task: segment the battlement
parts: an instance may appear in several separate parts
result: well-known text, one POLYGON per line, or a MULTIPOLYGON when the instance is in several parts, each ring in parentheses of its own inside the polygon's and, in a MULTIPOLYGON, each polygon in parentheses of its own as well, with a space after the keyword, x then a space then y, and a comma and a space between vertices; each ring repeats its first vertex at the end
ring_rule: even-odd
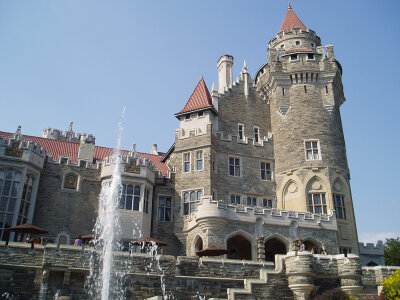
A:
POLYGON ((384 246, 382 241, 380 239, 376 244, 376 245, 373 243, 367 243, 365 244, 362 242, 357 243, 359 244, 360 255, 384 255, 384 246))
POLYGON ((22 136, 21 131, 21 126, 19 126, 17 132, 13 136, 9 137, 0 137, 0 156, 9 159, 14 159, 19 160, 23 162, 29 163, 41 169, 43 167, 44 161, 46 157, 46 150, 38 144, 31 141, 25 141, 22 136))
POLYGON ((289 227, 293 221, 296 221, 300 227, 318 229, 337 231, 337 222, 336 215, 334 210, 329 210, 328 214, 315 214, 307 212, 280 210, 273 208, 253 206, 249 206, 241 204, 232 204, 227 200, 212 200, 211 197, 204 197, 198 201, 196 208, 196 212, 188 216, 188 230, 196 226, 198 222, 202 220, 204 226, 225 226, 224 222, 215 223, 215 218, 226 220, 226 222, 234 221, 239 222, 251 223, 255 224, 260 218, 263 224, 267 225, 284 226, 289 227), (205 224, 203 221, 207 221, 207 219, 212 220, 213 224, 205 224))

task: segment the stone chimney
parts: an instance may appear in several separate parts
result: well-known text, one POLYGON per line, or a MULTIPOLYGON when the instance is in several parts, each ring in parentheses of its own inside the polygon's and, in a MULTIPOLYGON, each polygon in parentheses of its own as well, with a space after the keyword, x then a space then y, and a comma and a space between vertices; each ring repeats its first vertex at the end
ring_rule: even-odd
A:
POLYGON ((219 93, 222 93, 229 88, 232 87, 232 83, 233 83, 232 79, 233 77, 232 73, 233 59, 234 61, 233 56, 227 55, 226 54, 221 56, 217 63, 218 70, 219 76, 219 93))
POLYGON ((152 147, 151 154, 156 155, 158 155, 157 144, 153 144, 152 147))
POLYGON ((87 160, 89 163, 93 163, 94 153, 95 147, 94 143, 88 142, 86 140, 86 134, 81 134, 80 137, 80 142, 79 146, 78 159, 85 160, 87 160))

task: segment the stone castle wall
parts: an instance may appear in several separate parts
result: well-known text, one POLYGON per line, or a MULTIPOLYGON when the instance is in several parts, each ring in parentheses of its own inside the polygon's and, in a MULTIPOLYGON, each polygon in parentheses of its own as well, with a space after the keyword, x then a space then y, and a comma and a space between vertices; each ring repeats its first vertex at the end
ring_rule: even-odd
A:
MULTIPOLYGON (((313 255, 308 252, 290 252, 286 255, 277 256, 275 263, 262 262, 230 260, 216 258, 176 257, 165 255, 154 257, 148 254, 116 252, 114 260, 114 269, 123 272, 124 290, 126 299, 144 299, 155 296, 161 296, 161 275, 163 274, 167 294, 171 294, 180 299, 192 299, 198 293, 206 298, 235 299, 297 299, 302 292, 311 297, 331 288, 341 288, 351 293, 359 292, 362 300, 368 295, 376 295, 379 282, 398 267, 375 267, 361 268, 359 258, 354 255, 313 255), (158 270, 158 261, 162 271, 158 270)), ((0 293, 8 292, 22 299, 39 299, 39 294, 53 300, 56 291, 61 296, 67 296, 73 299, 87 299, 85 288, 85 279, 89 272, 90 257, 94 251, 91 247, 83 250, 79 247, 62 245, 58 251, 56 245, 36 246, 32 251, 29 244, 21 243, 12 243, 6 248, 3 242, 0 246, 0 293)))

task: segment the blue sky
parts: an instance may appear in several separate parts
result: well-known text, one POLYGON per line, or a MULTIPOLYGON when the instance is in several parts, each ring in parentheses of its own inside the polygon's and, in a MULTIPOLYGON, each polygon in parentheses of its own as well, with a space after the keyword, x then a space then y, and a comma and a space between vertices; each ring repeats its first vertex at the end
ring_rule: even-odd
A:
MULTIPOLYGON (((160 151, 167 151, 174 141, 174 131, 179 125, 173 114, 181 110, 202 75, 210 89, 217 76, 216 61, 224 53, 235 56, 234 77, 238 75, 245 59, 252 77, 266 59, 267 42, 276 35, 286 12, 287 1, 211 1, 126 1, 78 0, 60 1, 0 1, 0 130, 12 132, 21 124, 23 134, 40 136, 43 129, 49 127, 66 130, 70 121, 74 121, 74 132, 94 133, 97 145, 113 147, 116 142, 117 123, 125 106, 124 136, 123 147, 129 149, 135 142, 139 151, 150 152, 152 143, 157 143, 160 151)), ((395 188, 399 182, 398 170, 400 166, 398 113, 400 109, 397 85, 399 80, 400 56, 396 54, 400 47, 398 14, 400 1, 291 1, 293 9, 307 27, 316 31, 324 45, 333 43, 336 57, 344 67, 343 80, 346 100, 341 109, 351 176, 352 192, 360 241, 371 241, 400 235, 400 223, 397 218, 400 210, 400 197, 395 188)))

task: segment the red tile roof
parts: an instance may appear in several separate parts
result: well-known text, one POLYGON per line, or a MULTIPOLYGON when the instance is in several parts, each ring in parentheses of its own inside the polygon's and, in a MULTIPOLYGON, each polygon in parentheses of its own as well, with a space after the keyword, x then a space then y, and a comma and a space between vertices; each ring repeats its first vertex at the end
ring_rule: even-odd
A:
POLYGON ((287 12, 279 31, 280 32, 284 30, 286 32, 291 32, 292 30, 292 28, 300 28, 305 31, 307 30, 305 26, 302 22, 297 16, 294 12, 289 3, 287 12))
POLYGON ((213 108, 211 97, 208 89, 204 81, 203 77, 202 76, 199 82, 193 92, 186 104, 184 108, 179 112, 175 114, 175 116, 193 111, 201 109, 209 108, 213 108))
POLYGON ((289 50, 285 52, 287 54, 301 52, 316 52, 315 50, 311 49, 291 49, 293 50, 289 50))
MULTIPOLYGON (((23 135, 23 139, 26 141, 32 141, 38 144, 46 150, 47 155, 51 155, 53 161, 58 161, 60 157, 69 157, 71 160, 71 162, 76 164, 78 161, 79 143, 74 143, 65 141, 61 141, 39 137, 23 135)), ((161 160, 164 154, 165 153, 159 153, 159 155, 156 155, 138 152, 138 156, 142 158, 146 158, 150 160, 154 165, 156 169, 161 171, 164 176, 168 173, 168 168, 161 160)), ((102 160, 113 153, 114 149, 100 146, 95 146, 94 155, 94 160, 102 160)), ((15 134, 7 132, 0 131, 0 137, 4 137, 9 138, 15 134)), ((128 155, 130 151, 126 150, 121 150, 123 155, 128 155)))

